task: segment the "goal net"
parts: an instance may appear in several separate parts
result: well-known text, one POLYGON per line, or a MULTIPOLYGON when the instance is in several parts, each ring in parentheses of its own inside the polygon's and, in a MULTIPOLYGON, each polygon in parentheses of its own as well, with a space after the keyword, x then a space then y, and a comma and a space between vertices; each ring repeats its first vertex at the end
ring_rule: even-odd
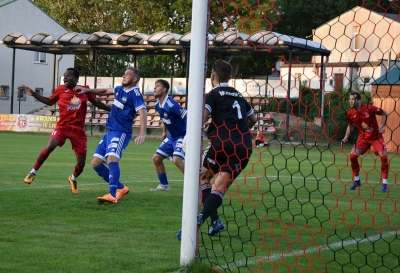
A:
MULTIPOLYGON (((230 84, 243 94, 254 110, 258 120, 252 131, 254 135, 262 130, 267 140, 254 146, 250 162, 226 193, 218 214, 226 229, 213 236, 208 236, 209 220, 201 226, 198 256, 200 262, 210 264, 216 272, 361 272, 395 272, 399 270, 400 242, 398 234, 400 223, 398 204, 400 193, 398 181, 399 174, 400 116, 400 19, 398 1, 280 1, 228 0, 224 1, 210 1, 210 33, 218 33, 208 45, 208 74, 216 58, 231 62, 236 74, 230 84), (362 103, 384 109, 388 114, 384 135, 389 166, 387 191, 383 192, 382 159, 370 149, 358 158, 361 186, 350 191, 354 178, 352 173, 351 150, 359 135, 356 127, 345 144, 341 146, 348 123, 346 116, 352 91, 360 94, 362 103), (212 43, 226 43, 226 52, 222 54, 213 50, 212 43)), ((379 127, 384 121, 382 116, 376 116, 379 127)), ((208 82, 208 91, 212 88, 208 82)))

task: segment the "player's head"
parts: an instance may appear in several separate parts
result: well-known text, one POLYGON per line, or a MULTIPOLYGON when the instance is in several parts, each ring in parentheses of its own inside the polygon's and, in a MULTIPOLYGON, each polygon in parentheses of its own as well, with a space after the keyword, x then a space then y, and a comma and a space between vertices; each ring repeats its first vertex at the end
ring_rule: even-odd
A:
POLYGON ((232 76, 232 68, 231 64, 223 60, 218 60, 214 62, 214 63, 211 74, 211 81, 213 85, 214 86, 221 83, 228 83, 232 76))
POLYGON ((169 83, 166 80, 160 79, 155 82, 154 93, 155 97, 158 98, 162 97, 166 95, 170 87, 169 83))
POLYGON ((64 80, 64 85, 69 88, 73 88, 77 85, 79 78, 79 74, 80 74, 78 70, 74 68, 68 68, 65 72, 63 82, 64 80))
POLYGON ((136 86, 140 79, 140 73, 138 69, 132 67, 128 67, 125 72, 125 73, 122 77, 122 84, 124 87, 131 88, 131 87, 136 86))
POLYGON ((356 92, 352 92, 350 95, 349 99, 350 107, 354 108, 359 106, 360 104, 361 106, 361 96, 360 94, 356 92))

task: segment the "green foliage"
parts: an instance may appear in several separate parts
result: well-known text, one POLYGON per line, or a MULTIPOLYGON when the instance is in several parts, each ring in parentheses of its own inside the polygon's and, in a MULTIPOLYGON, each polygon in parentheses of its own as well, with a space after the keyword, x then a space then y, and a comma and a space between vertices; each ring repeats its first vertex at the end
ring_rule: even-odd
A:
MULTIPOLYGON (((100 31, 111 33, 122 33, 129 30, 150 34, 160 31, 169 31, 174 33, 183 34, 191 31, 192 0, 121 0, 117 1, 99 0, 73 0, 67 1, 35 0, 35 3, 69 30, 81 33, 92 33, 100 31)), ((259 30, 268 30, 300 37, 305 37, 311 34, 311 30, 316 28, 333 18, 354 7, 363 4, 356 0, 347 1, 341 0, 337 1, 325 0, 316 2, 310 1, 260 1, 256 0, 234 1, 212 0, 210 4, 210 15, 209 32, 215 34, 230 30, 237 31, 249 34, 259 30)), ((180 56, 163 58, 163 56, 141 56, 140 68, 144 70, 144 74, 149 77, 174 76, 185 76, 186 64, 182 63, 180 56)), ((281 56, 253 56, 249 58, 235 57, 242 68, 239 74, 246 78, 269 74, 273 65, 281 56)), ((100 56, 98 63, 98 76, 118 76, 122 74, 127 65, 133 63, 133 56, 127 55, 117 55, 113 56, 100 56)), ((76 68, 86 75, 94 75, 94 64, 89 61, 88 56, 76 56, 76 68)), ((388 12, 397 8, 389 2, 376 4, 374 0, 368 0, 363 3, 365 7, 373 9, 379 12, 388 12)), ((214 59, 231 58, 226 56, 218 56, 214 59)), ((302 60, 309 61, 309 56, 302 56, 302 60)))
POLYGON ((143 77, 185 77, 186 69, 186 63, 182 65, 180 56, 176 55, 162 55, 158 56, 154 55, 149 55, 145 56, 142 56, 139 61, 139 66, 143 77))

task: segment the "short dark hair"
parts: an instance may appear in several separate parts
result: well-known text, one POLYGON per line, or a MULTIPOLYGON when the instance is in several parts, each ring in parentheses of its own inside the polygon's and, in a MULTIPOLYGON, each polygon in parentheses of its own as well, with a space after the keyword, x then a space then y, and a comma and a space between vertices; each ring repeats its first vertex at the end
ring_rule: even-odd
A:
POLYGON ((141 76, 140 73, 140 71, 136 68, 130 66, 126 68, 130 70, 134 72, 133 73, 137 76, 139 82, 141 76))
POLYGON ((220 82, 228 82, 232 77, 232 67, 230 63, 226 61, 222 60, 216 60, 213 65, 212 70, 213 73, 214 71, 217 75, 220 82))
POLYGON ((357 92, 352 92, 350 95, 355 97, 357 100, 361 100, 361 95, 357 92))
POLYGON ((162 79, 158 79, 156 82, 156 83, 160 83, 165 89, 166 87, 166 91, 168 92, 170 88, 170 86, 168 82, 168 81, 162 79))
POLYGON ((73 71, 73 74, 75 78, 79 79, 80 74, 79 70, 78 70, 74 68, 67 68, 66 72, 67 71, 73 71))

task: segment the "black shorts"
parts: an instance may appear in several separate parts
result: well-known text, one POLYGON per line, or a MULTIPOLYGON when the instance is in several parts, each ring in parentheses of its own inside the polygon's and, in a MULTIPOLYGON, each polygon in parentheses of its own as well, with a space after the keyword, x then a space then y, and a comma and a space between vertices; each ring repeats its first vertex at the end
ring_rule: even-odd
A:
POLYGON ((242 171, 247 165, 249 161, 252 151, 252 149, 241 148, 237 148, 231 147, 222 149, 213 147, 209 144, 204 152, 203 157, 203 166, 208 169, 212 171, 213 175, 214 175, 220 172, 232 172, 232 178, 235 179, 242 171))

